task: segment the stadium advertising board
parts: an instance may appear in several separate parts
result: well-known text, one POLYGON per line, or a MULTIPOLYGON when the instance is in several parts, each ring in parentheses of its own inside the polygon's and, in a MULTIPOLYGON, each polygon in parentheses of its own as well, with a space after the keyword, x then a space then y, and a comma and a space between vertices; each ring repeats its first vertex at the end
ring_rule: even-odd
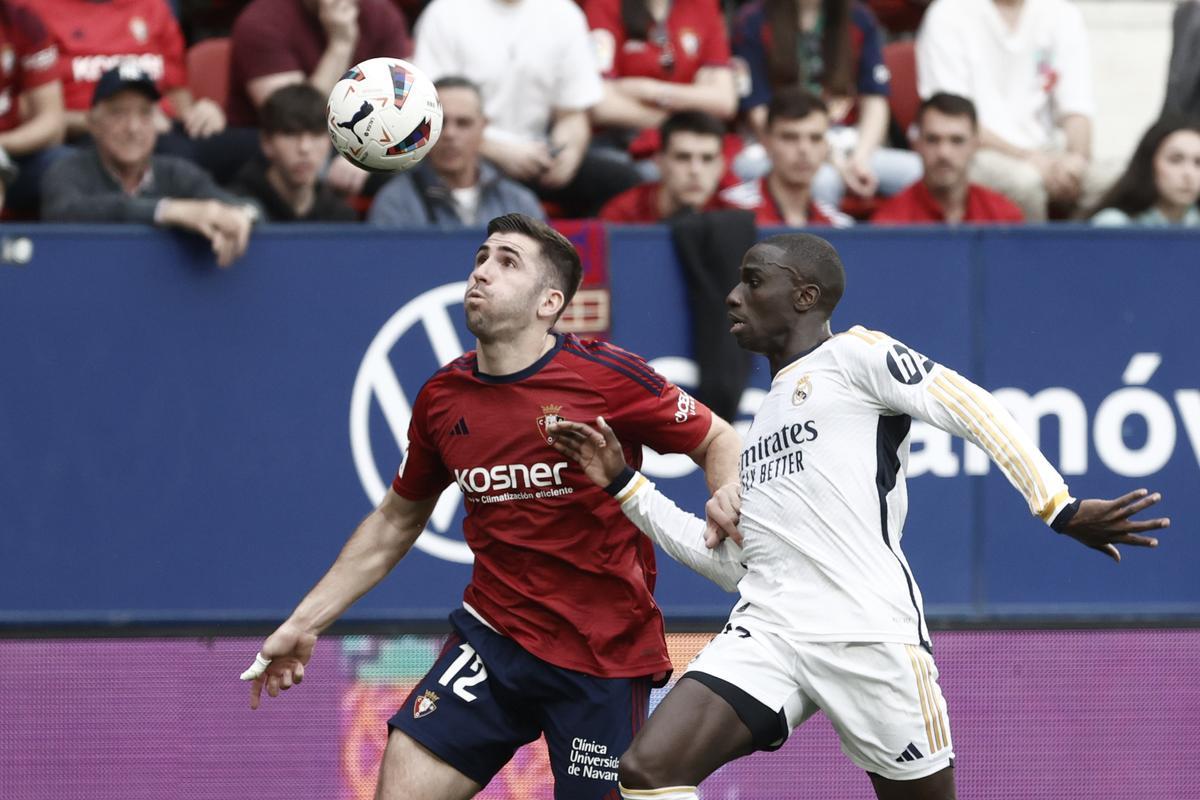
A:
MULTIPOLYGON (((215 271, 195 243, 130 229, 86 230, 47 227, 33 231, 30 263, 0 267, 0 358, 6 366, 0 417, 0 617, 7 622, 268 620, 284 614, 331 561, 349 531, 383 493, 403 456, 410 405, 427 376, 471 345, 461 317, 462 284, 481 234, 408 233, 336 228, 259 231, 245 260, 231 271, 215 271)), ((1194 237, 1171 233, 1103 232, 1068 228, 1043 231, 853 231, 830 234, 848 266, 848 289, 834 329, 858 323, 888 333, 996 392, 1080 493, 1109 497, 1143 485, 1164 492, 1163 511, 1179 521, 1197 518, 1200 507, 1194 488, 1200 463, 1200 354, 1182 298, 1200 296, 1194 237)), ((1054 534, 1028 515, 1021 499, 977 450, 917 423, 910 466, 910 513, 903 543, 933 614, 1062 613, 1094 614, 1200 612, 1200 587, 1193 578, 1200 540, 1168 530, 1158 553, 1134 552, 1118 567, 1054 534)), ((695 383, 681 281, 666 233, 652 229, 611 230, 608 244, 612 338, 687 388, 695 383)), ((457 603, 470 570, 459 530, 462 505, 452 485, 408 560, 350 613, 355 619, 437 618, 457 603)), ((732 599, 694 575, 660 559, 659 601, 671 615, 722 616, 732 599)), ((686 457, 648 455, 644 470, 685 508, 702 509, 703 483, 686 457)), ((741 427, 747 423, 768 382, 764 363, 758 363, 742 401, 741 427)), ((540 436, 534 418, 512 421, 540 436)))

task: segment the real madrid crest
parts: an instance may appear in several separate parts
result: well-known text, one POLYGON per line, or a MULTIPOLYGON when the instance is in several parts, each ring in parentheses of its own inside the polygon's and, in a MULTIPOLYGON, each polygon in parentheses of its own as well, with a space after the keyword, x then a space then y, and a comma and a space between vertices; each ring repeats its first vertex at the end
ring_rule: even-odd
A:
POLYGON ((559 413, 562 409, 562 405, 552 404, 548 404, 541 406, 542 415, 536 418, 536 423, 540 434, 547 444, 553 444, 554 439, 547 429, 551 424, 563 420, 559 413))
POLYGON ((798 379, 792 394, 792 405, 798 406, 807 400, 812 392, 812 383, 810 375, 806 374, 798 379))
POLYGON ((427 689, 423 694, 417 697, 414 703, 413 711, 414 719, 419 719, 428 715, 436 710, 436 704, 439 698, 437 694, 427 689))

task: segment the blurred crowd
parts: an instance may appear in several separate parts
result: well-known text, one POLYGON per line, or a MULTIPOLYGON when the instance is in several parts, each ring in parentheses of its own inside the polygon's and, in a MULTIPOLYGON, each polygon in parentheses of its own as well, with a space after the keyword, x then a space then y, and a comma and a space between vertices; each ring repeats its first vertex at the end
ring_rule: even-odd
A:
POLYGON ((393 227, 476 226, 507 210, 554 218, 598 218, 616 223, 656 223, 690 211, 748 209, 759 225, 820 226, 1037 222, 1086 219, 1097 225, 1200 225, 1200 0, 1178 3, 1164 109, 1127 160, 1093 158, 1094 91, 1086 28, 1072 0, 692 0, 0 0, 0 184, 6 219, 142 222, 191 230, 209 239, 219 264, 235 261, 258 221, 355 221, 393 227), (376 56, 407 57, 435 79, 445 112, 442 138, 418 168, 398 175, 370 174, 333 154, 325 128, 325 97, 351 64, 376 56))

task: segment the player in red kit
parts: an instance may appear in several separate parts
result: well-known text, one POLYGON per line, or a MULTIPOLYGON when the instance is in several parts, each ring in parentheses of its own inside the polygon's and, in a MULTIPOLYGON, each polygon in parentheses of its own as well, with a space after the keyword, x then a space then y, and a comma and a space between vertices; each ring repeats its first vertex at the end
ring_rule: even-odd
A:
POLYGON ((479 346, 430 377, 415 400, 404 462, 387 496, 356 530, 330 570, 270 638, 243 679, 252 680, 251 707, 257 707, 264 684, 270 697, 300 681, 318 634, 391 570, 418 537, 444 488, 456 481, 465 497, 464 535, 476 558, 462 607, 451 614, 452 635, 439 658, 392 719, 377 798, 470 798, 523 746, 545 734, 558 798, 580 800, 616 797, 617 758, 647 716, 650 684, 670 672, 662 619, 652 596, 656 572, 653 547, 576 465, 555 451, 547 428, 558 418, 607 418, 627 444, 626 458, 638 464, 643 443, 663 452, 686 452, 703 467, 711 489, 735 480, 739 438, 725 422, 655 372, 642 359, 617 347, 553 332, 552 327, 578 287, 582 268, 572 244, 548 226, 521 214, 493 218, 470 275, 465 301, 467 323, 479 346))

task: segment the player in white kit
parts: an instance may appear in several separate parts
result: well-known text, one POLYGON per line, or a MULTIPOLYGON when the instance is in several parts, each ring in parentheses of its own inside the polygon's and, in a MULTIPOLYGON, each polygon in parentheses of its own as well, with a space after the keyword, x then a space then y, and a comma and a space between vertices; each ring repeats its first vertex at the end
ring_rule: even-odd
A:
POLYGON ((795 727, 821 709, 835 726, 847 757, 869 774, 878 798, 954 799, 953 750, 947 708, 941 693, 919 589, 900 547, 907 502, 905 475, 913 417, 965 438, 985 450, 1039 518, 1053 529, 1120 560, 1115 544, 1154 547, 1157 541, 1140 533, 1168 526, 1169 519, 1129 520, 1161 498, 1142 489, 1115 500, 1075 500, 1061 477, 991 394, 882 333, 857 327, 833 336, 828 320, 843 292, 845 277, 840 259, 829 242, 805 233, 767 238, 746 253, 738 284, 727 297, 733 333, 742 347, 766 355, 774 379, 743 443, 739 487, 727 487, 709 501, 710 518, 724 522, 730 538, 711 548, 717 540, 702 520, 680 510, 644 477, 625 466, 620 445, 606 424, 559 423, 556 446, 617 498, 626 514, 668 554, 741 596, 722 632, 700 653, 620 759, 621 797, 660 800, 695 800, 697 784, 723 764, 754 751, 777 749, 795 727))

